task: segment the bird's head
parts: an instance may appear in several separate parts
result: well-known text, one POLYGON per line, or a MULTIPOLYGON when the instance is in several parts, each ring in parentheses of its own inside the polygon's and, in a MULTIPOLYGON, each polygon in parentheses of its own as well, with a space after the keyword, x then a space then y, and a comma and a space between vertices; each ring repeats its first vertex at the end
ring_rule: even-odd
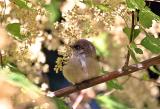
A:
POLYGON ((93 44, 89 41, 85 39, 81 39, 77 41, 70 47, 73 49, 73 54, 78 55, 84 55, 88 57, 88 56, 91 57, 96 57, 96 50, 93 44))

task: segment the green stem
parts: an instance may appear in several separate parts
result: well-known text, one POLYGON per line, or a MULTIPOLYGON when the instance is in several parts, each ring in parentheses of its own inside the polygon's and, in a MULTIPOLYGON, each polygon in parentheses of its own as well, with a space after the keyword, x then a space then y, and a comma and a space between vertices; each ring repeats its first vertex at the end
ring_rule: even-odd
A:
MULTIPOLYGON (((132 21, 131 32, 130 37, 129 44, 133 41, 134 31, 134 26, 135 28, 134 22, 135 18, 134 13, 134 11, 132 11, 132 21)), ((126 59, 124 67, 127 67, 129 64, 130 54, 129 50, 128 50, 126 59)))

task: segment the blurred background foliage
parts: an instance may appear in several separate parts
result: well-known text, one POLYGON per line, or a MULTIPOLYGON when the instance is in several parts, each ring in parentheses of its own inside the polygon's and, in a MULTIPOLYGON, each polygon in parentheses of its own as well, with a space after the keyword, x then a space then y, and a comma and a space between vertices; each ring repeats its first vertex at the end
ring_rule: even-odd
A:
POLYGON ((146 70, 141 71, 133 74, 110 81, 76 93, 71 94, 66 97, 58 98, 54 97, 50 91, 54 91, 70 85, 65 79, 62 74, 62 69, 71 53, 71 50, 69 46, 79 39, 84 38, 90 41, 95 45, 97 53, 97 59, 102 67, 101 73, 112 71, 121 67, 125 64, 127 50, 131 55, 130 65, 160 54, 160 14, 158 10, 160 9, 160 4, 158 1, 154 2, 141 0, 0 0, 0 19, 1 23, 0 28, 0 85, 1 89, 0 98, 0 109, 82 109, 159 109, 160 103, 160 65, 152 66, 146 70), (132 17, 134 11, 134 29, 132 26, 132 17))

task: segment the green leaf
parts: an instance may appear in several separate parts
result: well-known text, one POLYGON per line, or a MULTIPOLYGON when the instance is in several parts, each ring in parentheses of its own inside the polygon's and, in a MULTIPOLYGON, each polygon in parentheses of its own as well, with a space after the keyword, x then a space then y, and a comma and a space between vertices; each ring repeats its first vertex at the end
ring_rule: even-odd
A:
POLYGON ((152 20, 160 21, 160 17, 155 14, 147 8, 143 9, 139 12, 139 18, 140 24, 146 28, 148 28, 152 26, 152 20))
MULTIPOLYGON (((123 30, 123 32, 127 35, 129 40, 132 38, 130 38, 131 34, 130 36, 131 32, 131 28, 125 27, 123 30)), ((133 36, 132 41, 134 41, 139 34, 140 33, 140 29, 134 29, 133 32, 133 36)))
POLYGON ((129 46, 128 48, 129 52, 132 58, 135 62, 136 63, 138 63, 139 62, 136 57, 134 52, 133 49, 132 50, 129 46))
POLYGON ((160 38, 155 38, 154 36, 150 35, 151 36, 147 35, 141 42, 141 45, 145 47, 145 48, 149 50, 153 53, 160 53, 160 38))
POLYGON ((21 88, 26 92, 30 94, 32 94, 33 97, 39 97, 40 95, 41 94, 42 94, 41 90, 23 75, 16 67, 11 65, 12 64, 7 64, 9 65, 4 66, 6 67, 0 68, 0 76, 4 78, 5 78, 6 81, 16 86, 21 88))
POLYGON ((20 25, 22 24, 18 23, 10 23, 12 24, 8 24, 6 28, 7 30, 7 31, 16 36, 19 36, 20 34, 20 25))
POLYGON ((107 82, 107 87, 110 89, 117 89, 122 90, 123 88, 124 87, 115 80, 111 80, 107 82))
POLYGON ((86 4, 86 5, 90 7, 94 6, 94 1, 90 0, 83 0, 82 2, 86 4))
POLYGON ((149 80, 150 79, 147 73, 143 73, 142 78, 144 80, 149 80))
POLYGON ((139 48, 135 48, 134 51, 138 54, 143 54, 143 51, 139 48))
POLYGON ((127 27, 126 26, 123 30, 123 31, 128 37, 128 39, 130 39, 131 29, 127 27))
POLYGON ((114 97, 112 96, 98 95, 96 98, 96 99, 98 103, 98 105, 99 103, 101 107, 105 109, 133 109, 131 108, 130 108, 126 105, 123 103, 122 103, 114 97))
POLYGON ((59 7, 59 5, 61 1, 57 0, 54 0, 54 2, 48 5, 45 5, 43 6, 50 14, 49 18, 51 22, 57 22, 55 21, 59 20, 60 16, 61 18, 61 13, 59 7))
POLYGON ((89 7, 94 8, 92 7, 100 9, 101 11, 106 12, 110 10, 109 5, 103 2, 101 3, 97 3, 96 1, 90 0, 85 0, 81 1, 84 3, 89 7))
POLYGON ((139 9, 143 9, 145 5, 145 4, 144 0, 126 0, 127 7, 132 10, 139 9))
POLYGON ((20 25, 22 24, 18 23, 10 23, 12 24, 8 24, 6 27, 6 30, 11 34, 13 35, 13 39, 14 38, 21 41, 25 39, 26 37, 20 34, 20 25))
POLYGON ((130 48, 133 49, 137 48, 137 46, 134 41, 132 43, 131 41, 130 48))
POLYGON ((108 73, 110 71, 107 71, 102 67, 100 70, 101 73, 104 74, 108 73))
POLYGON ((58 98, 54 97, 54 99, 56 103, 57 108, 60 109, 70 109, 69 106, 66 105, 64 101, 58 98))
POLYGON ((153 66, 149 67, 150 70, 155 73, 159 75, 160 77, 160 71, 153 66))
POLYGON ((109 53, 107 49, 108 49, 108 46, 106 42, 107 42, 107 34, 105 33, 100 33, 98 37, 93 37, 93 43, 95 46, 97 51, 97 55, 100 56, 107 56, 109 53))
POLYGON ((107 7, 110 7, 106 4, 97 4, 96 7, 102 11, 106 12, 107 11, 110 9, 107 7))
POLYGON ((135 53, 139 54, 143 54, 143 52, 139 47, 138 49, 134 41, 130 44, 130 48, 135 51, 135 53))
POLYGON ((26 0, 9 0, 21 8, 23 8, 27 9, 31 8, 26 0))

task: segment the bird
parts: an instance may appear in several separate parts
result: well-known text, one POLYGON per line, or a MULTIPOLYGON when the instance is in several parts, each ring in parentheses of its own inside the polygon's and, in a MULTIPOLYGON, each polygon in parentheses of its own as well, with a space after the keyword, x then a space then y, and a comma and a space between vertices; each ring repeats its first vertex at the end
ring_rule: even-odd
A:
POLYGON ((94 45, 89 41, 85 39, 79 39, 72 45, 71 46, 72 52, 70 57, 67 63, 63 67, 63 74, 66 79, 71 83, 73 84, 77 84, 89 79, 97 77, 100 75, 100 66, 96 58, 96 50, 94 45))

